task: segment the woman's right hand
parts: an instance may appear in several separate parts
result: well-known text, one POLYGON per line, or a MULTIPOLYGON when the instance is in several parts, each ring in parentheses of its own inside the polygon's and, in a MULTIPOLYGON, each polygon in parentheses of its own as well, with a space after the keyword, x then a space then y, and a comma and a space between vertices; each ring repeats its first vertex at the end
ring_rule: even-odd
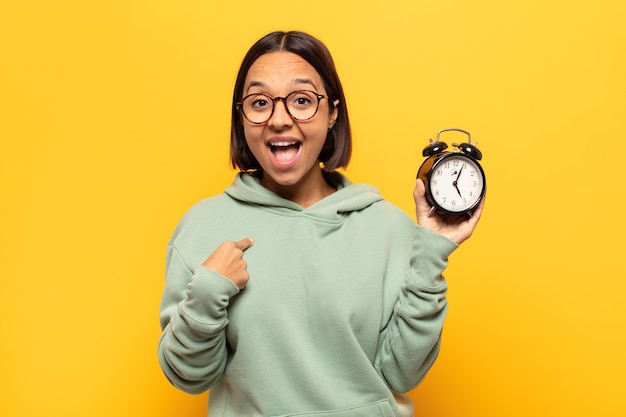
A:
POLYGON ((474 210, 472 216, 468 218, 463 217, 449 218, 447 219, 438 215, 431 210, 431 206, 427 202, 425 196, 425 186, 423 180, 417 179, 415 188, 413 193, 416 205, 416 211, 417 223, 447 237, 459 245, 471 236, 481 216, 485 201, 484 197, 474 210))
POLYGON ((213 270, 231 280, 240 290, 244 288, 249 279, 249 275, 247 271, 247 264, 243 258, 243 252, 254 244, 253 238, 246 238, 239 241, 230 241, 224 242, 203 262, 202 266, 213 270))

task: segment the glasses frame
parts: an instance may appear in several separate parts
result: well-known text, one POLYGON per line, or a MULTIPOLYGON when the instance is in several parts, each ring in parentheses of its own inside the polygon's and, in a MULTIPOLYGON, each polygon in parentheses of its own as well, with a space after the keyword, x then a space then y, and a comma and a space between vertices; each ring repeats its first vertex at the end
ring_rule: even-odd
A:
POLYGON ((319 109, 320 101, 323 99, 330 100, 329 96, 320 94, 312 90, 295 90, 284 96, 271 97, 270 95, 263 93, 255 93, 247 95, 235 103, 237 108, 250 123, 257 125, 262 125, 267 123, 271 118, 276 108, 276 103, 282 101, 286 112, 295 121, 299 121, 299 122, 311 120, 317 113, 319 109), (287 105, 286 98, 293 94, 300 93, 311 93, 316 96, 317 100, 316 108, 314 112, 310 117, 302 119, 303 118, 298 118, 291 114, 287 105), (262 122, 256 122, 251 120, 245 113, 243 109, 243 102, 250 97, 259 95, 266 97, 272 102, 272 109, 266 120, 262 122))

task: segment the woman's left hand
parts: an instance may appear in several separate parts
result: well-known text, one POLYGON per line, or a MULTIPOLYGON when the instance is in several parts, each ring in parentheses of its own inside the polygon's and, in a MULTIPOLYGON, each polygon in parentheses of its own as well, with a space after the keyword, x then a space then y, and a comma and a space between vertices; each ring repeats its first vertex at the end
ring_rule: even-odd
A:
POLYGON ((450 239, 456 243, 460 244, 469 238, 472 234, 481 216, 485 201, 484 197, 477 207, 474 210, 471 217, 453 217, 445 218, 434 212, 431 213, 431 208, 425 198, 425 185, 421 179, 417 179, 415 188, 413 193, 416 206, 416 213, 417 223, 450 239))

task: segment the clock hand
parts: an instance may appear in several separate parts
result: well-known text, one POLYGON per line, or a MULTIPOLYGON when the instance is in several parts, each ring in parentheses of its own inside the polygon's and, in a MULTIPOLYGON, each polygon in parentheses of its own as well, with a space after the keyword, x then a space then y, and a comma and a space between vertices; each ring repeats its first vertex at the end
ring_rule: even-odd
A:
POLYGON ((464 167, 464 164, 459 171, 456 179, 453 183, 453 185, 456 189, 460 197, 462 198, 462 195, 459 188, 458 187, 458 179, 459 179, 464 167))
POLYGON ((459 188, 458 187, 457 181, 455 181, 457 180, 453 181, 453 185, 457 191, 460 197, 462 198, 462 196, 459 188))

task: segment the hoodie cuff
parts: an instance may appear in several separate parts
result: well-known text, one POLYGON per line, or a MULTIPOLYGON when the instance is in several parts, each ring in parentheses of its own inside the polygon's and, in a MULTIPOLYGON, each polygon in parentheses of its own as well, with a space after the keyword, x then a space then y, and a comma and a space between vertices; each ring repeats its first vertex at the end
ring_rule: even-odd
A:
POLYGON ((411 261, 411 274, 413 279, 418 281, 422 284, 431 287, 438 287, 446 284, 441 274, 448 264, 448 258, 451 253, 459 247, 455 242, 442 235, 422 226, 416 225, 416 236, 413 245, 411 261))
POLYGON ((208 268, 204 267, 199 267, 195 272, 187 288, 185 301, 180 306, 181 312, 186 318, 190 326, 196 330, 201 331, 211 332, 217 327, 223 327, 224 323, 227 319, 227 309, 230 298, 240 291, 235 284, 227 278, 208 268))

